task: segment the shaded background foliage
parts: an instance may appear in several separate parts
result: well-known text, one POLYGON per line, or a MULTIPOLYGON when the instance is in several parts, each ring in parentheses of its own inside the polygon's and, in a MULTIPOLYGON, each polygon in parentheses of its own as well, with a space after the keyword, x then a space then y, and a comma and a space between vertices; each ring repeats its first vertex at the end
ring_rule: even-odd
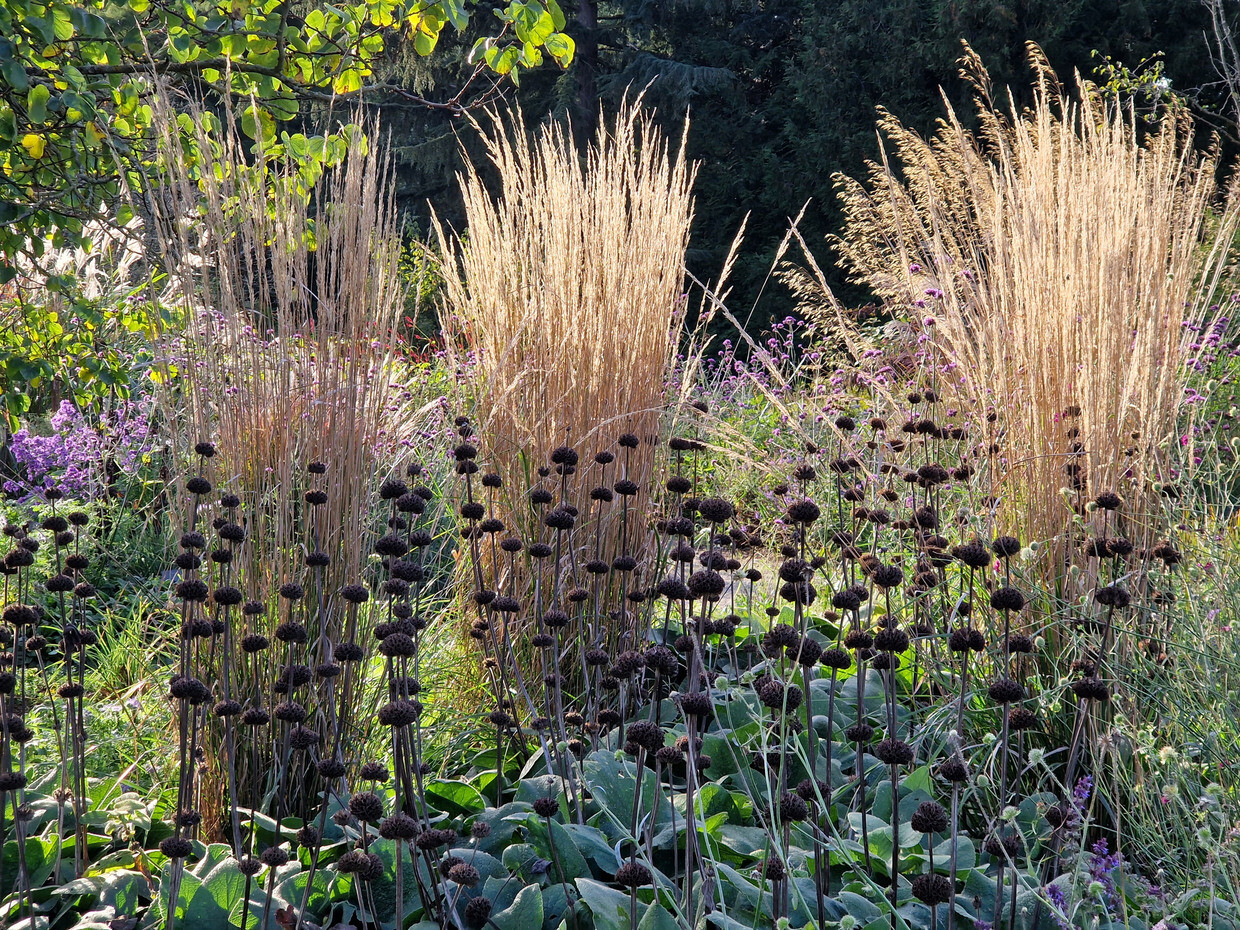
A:
MULTIPOLYGON (((880 103, 918 131, 928 132, 941 109, 940 89, 964 113, 969 92, 957 73, 962 38, 981 55, 995 81, 1027 94, 1026 42, 1038 43, 1060 75, 1092 74, 1104 55, 1133 68, 1156 55, 1166 74, 1208 124, 1224 103, 1207 49, 1210 15, 1199 0, 1009 0, 845 0, 825 4, 816 0, 625 0, 613 3, 581 0, 563 4, 578 55, 565 74, 547 68, 527 73, 513 95, 529 121, 570 118, 581 133, 588 130, 600 105, 609 109, 627 90, 643 88, 668 129, 675 130, 690 114, 689 154, 703 162, 695 189, 697 209, 688 266, 703 278, 721 265, 729 243, 746 214, 750 214, 748 243, 734 273, 735 307, 748 308, 758 294, 789 218, 812 200, 801 226, 807 241, 826 250, 822 237, 840 226, 831 177, 836 172, 859 175, 864 159, 877 155, 876 108, 880 103)), ((459 142, 474 152, 475 135, 462 118, 410 105, 394 97, 373 97, 398 156, 399 203, 420 230, 425 230, 429 201, 447 218, 460 222, 459 199, 451 179, 460 166, 459 142)), ((388 60, 388 77, 429 96, 450 95, 464 78, 466 40, 428 60, 397 52, 388 60)), ((790 297, 772 288, 754 314, 755 327, 790 310, 790 297)), ((840 292, 857 304, 867 298, 858 288, 840 292)), ((472 21, 485 29, 485 3, 472 21)))

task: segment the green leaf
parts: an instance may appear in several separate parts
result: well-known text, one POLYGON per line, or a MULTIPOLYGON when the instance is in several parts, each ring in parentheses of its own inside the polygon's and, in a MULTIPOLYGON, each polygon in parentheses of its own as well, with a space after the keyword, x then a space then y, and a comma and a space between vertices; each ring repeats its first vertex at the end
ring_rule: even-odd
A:
POLYGON ((648 907, 638 926, 638 930, 679 930, 680 925, 670 913, 660 904, 656 903, 648 907))
POLYGON ((41 124, 46 121, 47 113, 46 107, 50 96, 50 90, 45 84, 39 84, 30 88, 27 99, 27 110, 30 121, 35 124, 41 124))
POLYGON ((24 68, 19 60, 12 58, 7 58, 0 66, 0 72, 7 83, 17 91, 23 91, 28 89, 29 85, 28 79, 24 68))
POLYGON ((543 10, 534 10, 527 7, 517 15, 515 22, 516 35, 520 41, 536 46, 540 45, 556 32, 555 22, 550 13, 543 10))
POLYGON ((544 45, 546 51, 561 68, 567 68, 575 55, 575 42, 570 36, 564 33, 558 32, 548 37, 544 45))
POLYGON ((527 885, 519 892, 511 905, 491 917, 491 922, 500 930, 534 930, 541 927, 543 922, 543 898, 539 885, 527 885))
MULTIPOLYGON (((557 879, 571 881, 578 877, 589 877, 591 873, 585 859, 562 824, 552 818, 550 822, 550 843, 554 845, 554 849, 548 849, 548 858, 552 859, 553 863, 548 874, 557 879), (560 875, 559 869, 563 869, 563 876, 560 875)), ((541 840, 547 842, 546 821, 539 817, 540 822, 536 828, 541 840)))
POLYGON ((583 878, 578 878, 576 884, 582 899, 592 914, 596 930, 627 930, 631 926, 629 914, 630 896, 594 880, 583 878))
POLYGON ((544 0, 545 5, 553 20, 555 29, 558 30, 563 30, 566 24, 566 18, 561 8, 556 0, 544 0))
POLYGON ((428 56, 434 51, 439 37, 439 31, 429 33, 420 28, 414 32, 413 40, 415 51, 422 56, 428 56))

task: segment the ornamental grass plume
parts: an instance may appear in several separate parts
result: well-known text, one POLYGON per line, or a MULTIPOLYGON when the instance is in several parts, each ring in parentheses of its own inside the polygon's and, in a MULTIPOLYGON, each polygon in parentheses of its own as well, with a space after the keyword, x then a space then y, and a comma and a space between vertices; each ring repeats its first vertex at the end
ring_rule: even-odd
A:
MULTIPOLYGON (((1130 535, 1153 538, 1154 482, 1165 479, 1164 449, 1174 439, 1187 373, 1202 349, 1192 343, 1190 325, 1209 312, 1240 217, 1240 202, 1232 190, 1214 214, 1218 148, 1197 149, 1189 114, 1173 105, 1151 131, 1140 125, 1131 109, 1104 100, 1094 86, 1078 77, 1075 94, 1063 89, 1038 48, 1030 44, 1028 56, 1036 77, 1031 109, 997 99, 980 58, 966 45, 962 73, 974 85, 979 131, 969 131, 950 105, 937 133, 926 140, 883 111, 879 123, 885 147, 864 181, 838 178, 847 227, 837 244, 853 273, 887 302, 946 374, 941 390, 953 403, 994 414, 994 442, 1001 436, 1005 467, 992 470, 993 492, 1002 496, 1008 519, 1034 540, 1054 539, 1070 514, 1102 489, 1118 491, 1127 502, 1130 535)), ((1057 575, 1067 566, 1062 542, 1047 567, 1057 575)))
POLYGON ((666 377, 670 373, 683 314, 684 261, 693 207, 691 192, 694 170, 685 160, 684 140, 674 149, 634 101, 626 104, 583 155, 576 150, 563 126, 549 126, 532 136, 518 114, 493 114, 489 131, 481 128, 499 185, 493 196, 480 169, 470 164, 461 178, 469 242, 457 239, 436 219, 435 234, 453 272, 445 275, 446 300, 441 316, 450 351, 473 356, 474 411, 481 456, 504 483, 492 515, 530 539, 533 515, 521 498, 530 490, 533 471, 565 443, 582 450, 605 449, 618 434, 639 436, 641 445, 625 452, 626 478, 648 495, 653 474, 666 377))
MULTIPOLYGON (((171 282, 160 298, 179 324, 160 333, 159 395, 175 453, 187 459, 190 448, 210 446, 209 475, 232 495, 245 525, 245 544, 231 553, 228 571, 243 600, 257 609, 245 613, 247 632, 278 646, 250 649, 228 685, 237 697, 269 691, 278 683, 283 651, 306 653, 297 664, 326 662, 325 646, 367 633, 350 628, 357 619, 339 593, 363 574, 376 490, 375 475, 386 472, 416 420, 405 408, 395 366, 406 293, 399 268, 401 243, 387 151, 358 130, 339 139, 322 174, 311 181, 245 150, 238 129, 191 107, 187 113, 160 113, 161 174, 147 183, 147 200, 171 282), (280 638, 279 624, 302 626, 295 643, 280 638), (192 140, 186 153, 180 132, 192 140)), ((268 746, 252 764, 245 750, 235 776, 212 767, 202 794, 203 819, 214 824, 226 778, 237 783, 228 796, 245 798, 271 767, 268 746)), ((208 746, 238 738, 245 748, 254 742, 257 724, 235 731, 230 722, 206 729, 208 746)), ((191 496, 182 494, 178 505, 188 512, 191 496)), ((155 107, 171 106, 159 94, 155 107)))
POLYGON ((204 439, 215 443, 215 473, 227 477, 251 519, 244 572, 255 589, 271 592, 301 570, 299 547, 308 542, 299 504, 306 491, 322 490, 328 497, 316 511, 314 547, 332 557, 322 580, 331 595, 359 575, 367 552, 355 542, 366 534, 375 471, 385 470, 414 418, 402 415, 394 363, 406 293, 399 269, 401 241, 388 151, 359 131, 345 134, 324 173, 313 182, 247 154, 237 128, 193 108, 187 113, 161 115, 164 176, 150 188, 149 203, 171 282, 162 300, 180 310, 180 326, 161 333, 165 411, 181 451, 204 439), (177 127, 196 121, 192 157, 183 156, 177 127), (330 481, 305 474, 307 462, 331 462, 330 481))

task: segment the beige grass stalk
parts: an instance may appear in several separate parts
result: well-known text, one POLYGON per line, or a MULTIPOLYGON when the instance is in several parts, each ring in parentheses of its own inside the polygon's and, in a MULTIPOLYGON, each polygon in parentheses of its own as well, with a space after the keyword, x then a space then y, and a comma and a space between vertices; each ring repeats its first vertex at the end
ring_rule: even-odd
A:
MULTIPOLYGON (((435 227, 440 246, 457 274, 447 274, 443 325, 453 347, 474 353, 477 427, 486 457, 515 497, 528 487, 528 477, 557 445, 571 444, 584 461, 628 431, 639 436, 643 444, 632 459, 630 476, 647 494, 652 480, 660 417, 666 405, 665 384, 676 350, 684 306, 684 262, 693 207, 691 192, 694 170, 685 160, 684 140, 674 149, 631 101, 583 154, 576 150, 563 127, 552 125, 531 136, 519 116, 494 114, 484 136, 499 187, 493 196, 479 168, 471 164, 460 178, 468 229, 467 241, 456 238, 437 221, 435 227)), ((519 521, 529 508, 514 508, 510 518, 519 521)))
POLYGON ((247 574, 255 595, 270 595, 279 582, 302 577, 303 546, 311 543, 300 525, 306 487, 327 489, 330 500, 318 510, 318 545, 333 557, 327 593, 358 579, 368 549, 358 543, 365 536, 374 476, 403 436, 393 364, 404 291, 398 271, 400 236, 386 151, 355 135, 340 166, 327 172, 304 197, 293 174, 241 170, 247 159, 235 134, 225 134, 225 143, 213 152, 205 136, 198 139, 201 161, 169 160, 169 177, 154 198, 162 249, 171 274, 170 295, 185 312, 183 330, 165 334, 168 358, 179 361, 169 402, 184 405, 179 438, 184 450, 200 438, 214 441, 218 452, 211 464, 217 483, 240 494, 250 521, 247 574), (328 463, 327 475, 308 478, 305 466, 314 460, 328 463))
MULTIPOLYGON (((387 471, 412 418, 404 416, 393 368, 405 293, 399 272, 400 238, 387 152, 356 134, 347 145, 340 164, 316 179, 306 194, 296 174, 272 168, 258 172, 234 128, 209 139, 199 130, 196 154, 183 155, 172 120, 203 122, 202 112, 174 114, 166 103, 157 103, 165 173, 148 198, 169 278, 163 301, 178 309, 182 324, 161 334, 164 398, 175 448, 189 468, 194 443, 210 439, 217 450, 205 467, 219 490, 239 494, 249 535, 233 568, 247 598, 269 604, 266 616, 234 619, 237 639, 254 628, 269 635, 290 609, 275 593, 282 582, 299 581, 307 593, 298 610, 310 634, 303 660, 312 666, 329 658, 336 643, 368 634, 345 629, 346 610, 336 595, 344 584, 359 581, 366 560, 376 473, 387 471), (332 558, 319 585, 304 556, 317 548, 332 558), (311 509, 303 500, 309 488, 327 491, 327 504, 311 509), (307 465, 318 460, 327 464, 325 476, 308 475, 307 465)), ((262 789, 275 765, 271 745, 260 739, 238 749, 239 798, 262 789)), ((244 701, 259 692, 270 695, 282 655, 271 648, 255 682, 250 663, 233 660, 234 695, 244 701)), ((213 823, 224 773, 213 769, 201 804, 206 822, 213 823)), ((342 722, 345 757, 352 755, 351 738, 364 739, 342 722)), ((314 787, 291 784, 294 798, 314 787)))
POLYGON ((1127 532, 1137 538, 1159 530, 1149 521, 1155 482, 1167 479, 1163 452, 1174 437, 1191 352, 1183 323, 1201 319, 1217 289, 1239 214, 1234 196, 1215 215, 1217 152, 1198 153, 1193 146, 1193 126, 1185 113, 1169 112, 1157 128, 1146 133, 1129 111, 1104 102, 1078 75, 1076 94, 1066 95, 1035 46, 1029 55, 1036 74, 1034 106, 1027 111, 994 102, 985 68, 967 48, 963 71, 977 89, 978 133, 968 132, 950 106, 933 139, 922 139, 889 114, 882 114, 883 155, 864 182, 839 179, 847 223, 838 247, 854 273, 930 339, 942 379, 974 412, 997 411, 1003 434, 994 490, 1004 498, 1005 520, 1031 539, 1050 540, 1062 532, 1072 509, 1106 488, 1126 497, 1127 532), (1068 494, 1069 444, 1082 443, 1085 487, 1068 494))

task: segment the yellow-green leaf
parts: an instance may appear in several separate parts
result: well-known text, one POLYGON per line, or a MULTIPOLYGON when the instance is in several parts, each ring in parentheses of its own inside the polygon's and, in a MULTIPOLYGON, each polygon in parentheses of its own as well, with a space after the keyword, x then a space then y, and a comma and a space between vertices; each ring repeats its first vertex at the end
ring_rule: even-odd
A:
POLYGON ((44 153, 46 145, 46 141, 43 136, 37 134, 29 133, 22 137, 21 144, 32 158, 39 159, 44 153))

